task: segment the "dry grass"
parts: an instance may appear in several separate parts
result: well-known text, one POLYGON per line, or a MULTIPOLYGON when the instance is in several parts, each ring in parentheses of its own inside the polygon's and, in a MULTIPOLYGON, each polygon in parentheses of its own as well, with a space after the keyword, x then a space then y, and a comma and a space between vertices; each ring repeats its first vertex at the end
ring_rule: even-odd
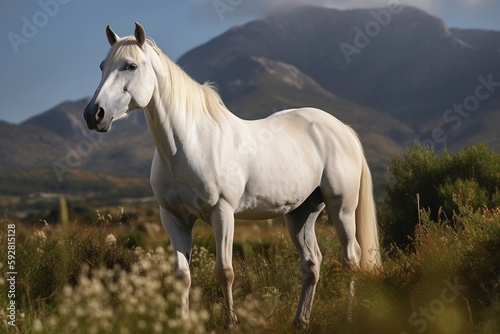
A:
MULTIPOLYGON (((383 250, 384 266, 372 272, 350 271, 342 266, 337 259, 339 247, 331 227, 320 221, 317 228, 318 239, 324 258, 311 324, 307 330, 293 330, 290 325, 294 315, 300 288, 300 274, 298 256, 281 223, 241 224, 237 227, 234 264, 236 275, 234 292, 240 323, 232 332, 247 333, 498 333, 500 329, 500 267, 497 256, 500 252, 500 208, 475 211, 457 199, 461 213, 448 221, 432 222, 424 211, 416 235, 409 250, 383 250), (348 289, 351 278, 356 282, 356 295, 351 322, 346 321, 350 296, 348 289)), ((101 226, 73 226, 66 229, 45 227, 41 229, 17 224, 17 248, 16 259, 18 274, 16 298, 18 309, 17 328, 8 328, 5 311, 8 301, 6 294, 0 295, 0 331, 27 333, 185 333, 226 332, 221 293, 213 274, 215 256, 212 232, 202 225, 196 226, 192 262, 191 312, 189 321, 179 321, 176 283, 172 277, 173 264, 166 238, 146 239, 144 248, 135 247, 126 241, 131 232, 110 223, 114 219, 100 216, 101 226)), ((7 225, 14 222, 3 219, 0 223, 0 243, 5 244, 7 225)), ((7 273, 5 248, 0 254, 1 278, 7 273)), ((5 279, 1 279, 0 284, 6 285, 5 279)))

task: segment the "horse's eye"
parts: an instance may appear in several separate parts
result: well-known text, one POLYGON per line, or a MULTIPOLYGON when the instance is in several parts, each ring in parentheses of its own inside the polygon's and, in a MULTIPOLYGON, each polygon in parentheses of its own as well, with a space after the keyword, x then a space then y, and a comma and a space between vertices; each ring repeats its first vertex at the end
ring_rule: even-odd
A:
POLYGON ((134 63, 132 63, 127 66, 127 70, 131 71, 135 71, 138 67, 138 65, 134 63))

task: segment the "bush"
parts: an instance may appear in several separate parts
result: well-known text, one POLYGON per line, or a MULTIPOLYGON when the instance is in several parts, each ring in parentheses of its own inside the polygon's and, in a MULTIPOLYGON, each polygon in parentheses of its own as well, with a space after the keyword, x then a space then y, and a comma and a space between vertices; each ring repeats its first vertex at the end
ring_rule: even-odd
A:
POLYGON ((494 207, 500 205, 500 154, 491 150, 485 145, 478 145, 464 148, 452 156, 446 149, 439 157, 430 147, 417 145, 407 149, 406 153, 393 159, 389 167, 393 177, 392 181, 384 185, 387 195, 386 205, 382 210, 382 230, 384 234, 384 243, 387 245, 394 242, 400 247, 406 246, 414 235, 415 228, 419 222, 418 218, 420 208, 424 208, 431 212, 431 219, 437 220, 452 216, 458 208, 452 201, 453 194, 460 194, 468 199, 473 208, 477 209, 483 206, 494 207))

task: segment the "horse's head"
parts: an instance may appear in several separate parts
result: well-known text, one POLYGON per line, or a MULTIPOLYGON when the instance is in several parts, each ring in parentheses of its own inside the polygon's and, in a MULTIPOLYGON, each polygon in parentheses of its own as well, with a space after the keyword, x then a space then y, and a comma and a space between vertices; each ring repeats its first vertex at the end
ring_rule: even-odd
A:
POLYGON ((141 25, 136 23, 134 35, 122 38, 115 34, 111 28, 107 25, 106 34, 111 47, 105 60, 101 63, 102 79, 93 97, 85 109, 84 117, 90 130, 105 132, 111 128, 112 122, 124 117, 132 110, 146 107, 150 101, 154 92, 155 82, 151 79, 155 73, 148 55, 152 50, 147 43, 145 31, 141 25))

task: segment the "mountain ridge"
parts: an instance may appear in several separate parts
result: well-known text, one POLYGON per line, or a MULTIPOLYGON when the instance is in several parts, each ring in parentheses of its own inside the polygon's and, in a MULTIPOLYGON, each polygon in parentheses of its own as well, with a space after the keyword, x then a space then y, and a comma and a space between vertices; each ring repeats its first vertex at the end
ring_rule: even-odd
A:
POLYGON ((498 53, 484 48, 480 50, 469 48, 445 26, 441 20, 413 7, 405 7, 400 14, 392 15, 391 22, 365 47, 348 64, 340 47, 341 43, 353 43, 357 28, 361 29, 374 20, 370 10, 349 10, 343 11, 309 6, 289 11, 288 16, 282 14, 251 22, 243 26, 230 30, 207 43, 191 50, 179 59, 178 63, 198 81, 210 80, 220 83, 222 70, 235 59, 252 56, 266 58, 291 64, 315 80, 326 89, 355 103, 383 111, 397 117, 402 115, 414 125, 418 126, 421 120, 437 110, 445 110, 449 104, 467 95, 477 75, 493 73, 500 78, 500 64, 493 62, 493 57, 498 58, 498 53), (276 17, 286 17, 285 21, 272 20, 276 17), (433 83, 427 79, 433 76, 437 79, 433 83), (494 64, 492 69, 483 64, 494 64), (450 84, 460 81, 460 85, 450 84))

